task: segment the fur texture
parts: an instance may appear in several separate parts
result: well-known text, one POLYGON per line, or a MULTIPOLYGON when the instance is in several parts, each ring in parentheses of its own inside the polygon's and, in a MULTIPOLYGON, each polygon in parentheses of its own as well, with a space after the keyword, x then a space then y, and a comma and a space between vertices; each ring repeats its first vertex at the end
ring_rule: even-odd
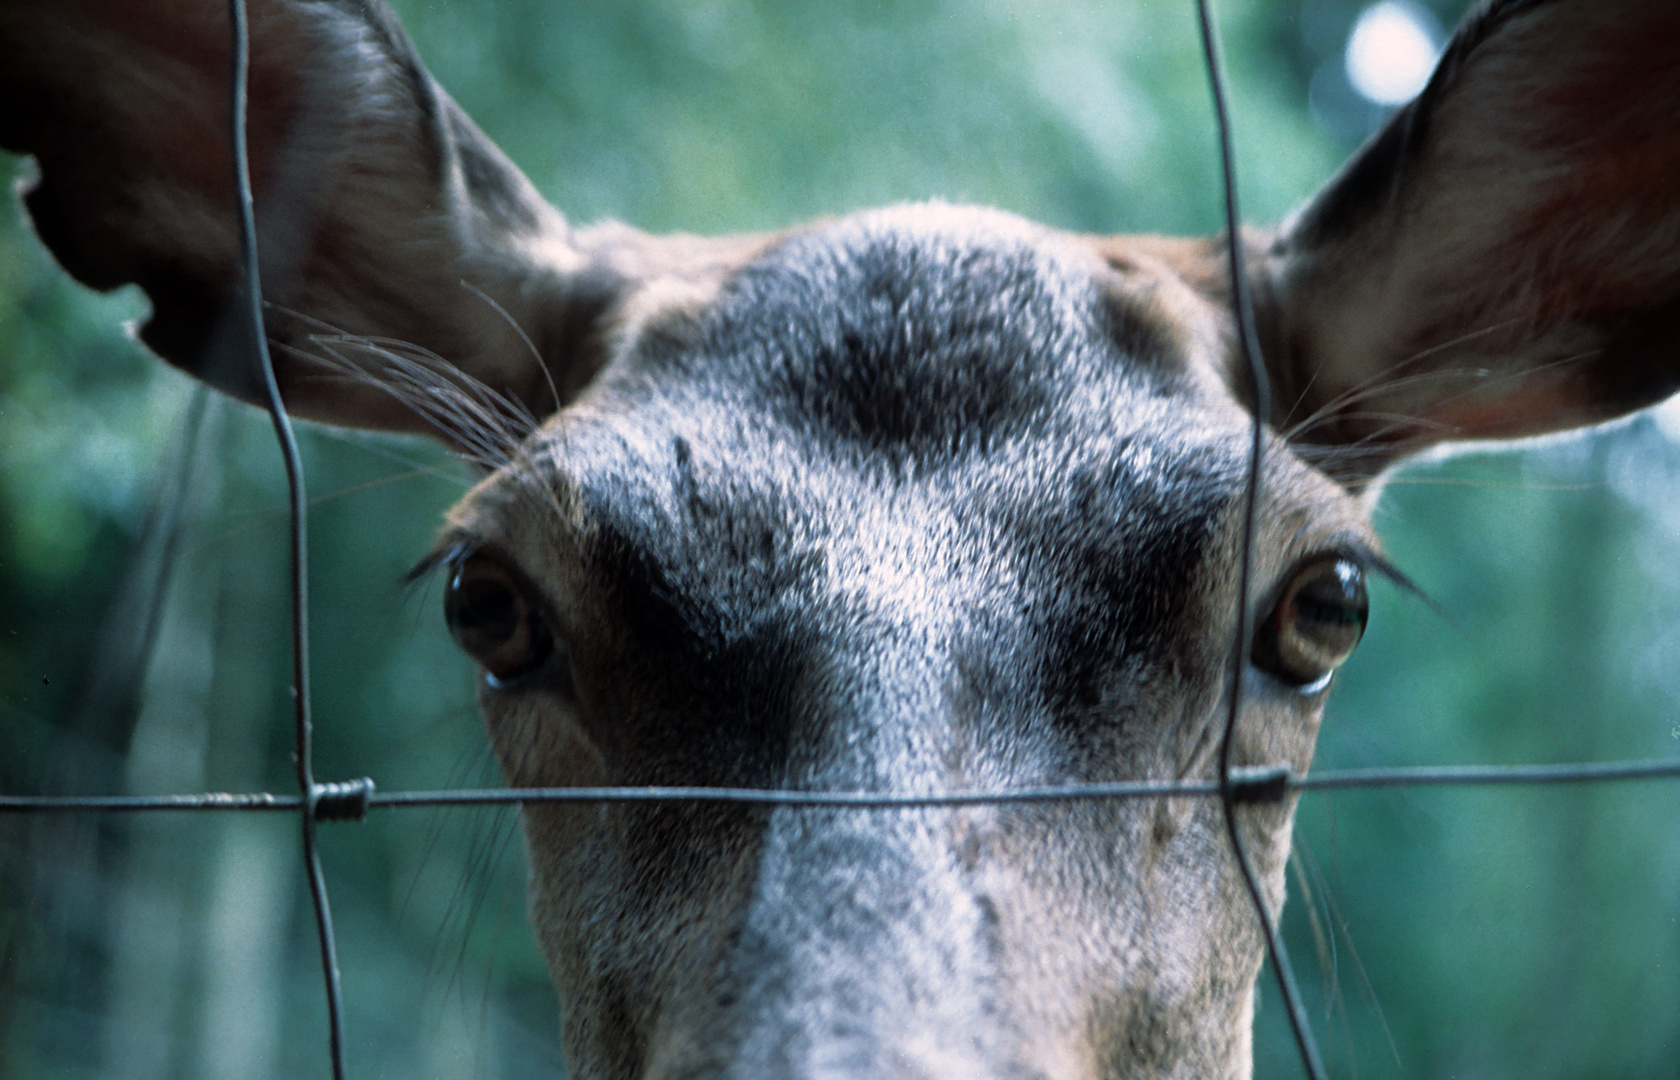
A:
MULTIPOLYGON (((433 562, 488 561, 542 652, 482 683, 482 711, 514 785, 689 784, 910 792, 1213 774, 1224 716, 1248 424, 1225 277, 1226 241, 1067 236, 993 211, 937 205, 900 206, 765 237, 653 237, 613 223, 577 230, 546 204, 425 73, 397 24, 376 0, 271 0, 255 5, 253 140, 272 317, 288 402, 303 416, 439 435, 492 470, 450 516, 433 562)), ((877 812, 688 805, 537 806, 525 814, 535 927, 560 993, 571 1072, 589 1078, 1052 1077, 1245 1078, 1260 939, 1213 800, 1160 800, 877 812)), ((1472 15, 1428 89, 1282 230, 1243 236, 1276 393, 1261 491, 1254 616, 1266 621, 1296 575, 1326 557, 1370 565, 1369 485, 1398 456, 1451 439, 1531 434, 1606 419, 1662 398, 1680 384, 1680 126, 1680 16, 1668 0, 1505 0, 1472 15)), ((156 306, 144 339, 169 360, 238 395, 251 385, 222 323, 235 280, 223 116, 227 32, 216 0, 0 0, 0 144, 38 156, 43 178, 27 202, 42 237, 74 275, 99 288, 138 281, 156 306)), ((1246 665, 1235 762, 1308 768, 1328 678, 1297 685, 1259 661, 1246 665)), ((1241 820, 1273 908, 1281 905, 1292 805, 1246 806, 1241 820)))

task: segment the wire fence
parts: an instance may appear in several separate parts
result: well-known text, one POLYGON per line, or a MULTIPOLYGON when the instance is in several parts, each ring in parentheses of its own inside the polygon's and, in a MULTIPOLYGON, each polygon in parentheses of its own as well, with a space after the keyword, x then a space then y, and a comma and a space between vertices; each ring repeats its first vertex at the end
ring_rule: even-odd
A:
MULTIPOLYGON (((308 634, 308 506, 302 462, 268 354, 246 139, 247 93, 250 41, 244 0, 227 0, 234 54, 230 85, 231 145, 247 309, 244 328, 262 370, 269 412, 288 478, 294 715, 293 737, 299 793, 221 792, 158 795, 0 796, 0 814, 252 811, 297 815, 318 938, 332 1073, 336 1080, 346 1077, 342 997, 332 909, 317 849, 318 824, 362 820, 372 811, 435 807, 559 804, 698 803, 875 811, 1179 797, 1220 799, 1231 850, 1245 880, 1304 1071, 1313 1080, 1328 1076, 1272 911, 1268 908, 1237 824, 1237 808, 1311 791, 1458 786, 1556 785, 1680 779, 1680 758, 1538 765, 1396 767, 1295 773, 1288 765, 1234 767, 1230 751, 1243 706, 1242 674, 1251 644, 1250 580, 1263 449, 1262 417, 1269 415, 1269 393, 1238 243, 1229 245, 1233 311, 1250 386, 1252 413, 1241 557, 1236 571, 1243 608, 1236 613, 1231 645, 1232 673, 1216 778, 1201 780, 1140 780, 930 793, 895 793, 674 786, 427 790, 380 792, 372 778, 323 783, 314 777, 308 634)), ((1196 0, 1196 12, 1217 129, 1228 236, 1238 235, 1239 210, 1224 66, 1210 0, 1196 0)), ((189 470, 182 467, 175 483, 187 484, 189 470)), ((153 602, 161 605, 162 589, 153 589, 153 602)), ((173 551, 160 564, 166 574, 173 551)))

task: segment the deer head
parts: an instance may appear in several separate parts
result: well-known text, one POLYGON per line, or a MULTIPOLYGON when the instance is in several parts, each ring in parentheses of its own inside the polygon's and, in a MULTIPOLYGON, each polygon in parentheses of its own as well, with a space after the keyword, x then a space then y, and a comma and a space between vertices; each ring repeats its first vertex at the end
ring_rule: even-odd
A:
MULTIPOLYGON (((483 671, 480 703, 509 782, 529 786, 665 784, 924 793, 1066 782, 1212 776, 1234 674, 1244 686, 1234 761, 1308 768, 1327 686, 1364 626, 1364 575, 1383 564, 1364 512, 1376 479, 1402 456, 1454 440, 1527 436, 1607 420, 1661 399, 1680 386, 1679 11, 1664 0, 1491 2, 1465 22, 1429 87, 1281 229, 1242 237, 1273 387, 1255 550, 1254 648, 1240 674, 1229 669, 1250 424, 1224 270, 1226 241, 1070 235, 993 211, 933 204, 892 207, 762 237, 650 236, 613 223, 577 229, 544 201, 427 75, 396 22, 376 0, 267 0, 253 9, 252 146, 271 335, 287 405, 305 418, 437 436, 483 464, 488 474, 452 513, 427 564, 446 568, 450 626, 483 671)), ((568 1061, 579 1077, 1245 1077, 1261 939, 1214 801, 1164 799, 881 811, 693 805, 537 806, 525 811, 534 926, 561 994, 568 1061)), ((98 289, 138 282, 155 306, 142 338, 163 357, 238 398, 257 394, 236 324, 240 286, 227 139, 228 28, 217 0, 0 2, 0 145, 36 155, 41 178, 26 200, 39 234, 72 274, 98 289)), ((1281 904, 1292 804, 1245 806, 1240 822, 1273 909, 1281 904)))

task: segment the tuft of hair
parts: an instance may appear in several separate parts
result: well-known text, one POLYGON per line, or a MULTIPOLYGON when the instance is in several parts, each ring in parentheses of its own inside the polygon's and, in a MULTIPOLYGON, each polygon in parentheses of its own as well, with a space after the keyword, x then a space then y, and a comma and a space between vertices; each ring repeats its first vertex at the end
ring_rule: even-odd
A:
POLYGON ((328 377, 351 380, 387 393, 427 423, 465 459, 489 471, 506 466, 514 459, 523 443, 540 424, 526 405, 472 377, 434 352, 405 340, 348 333, 331 328, 307 335, 307 350, 277 340, 270 343, 301 361, 321 369, 328 377))

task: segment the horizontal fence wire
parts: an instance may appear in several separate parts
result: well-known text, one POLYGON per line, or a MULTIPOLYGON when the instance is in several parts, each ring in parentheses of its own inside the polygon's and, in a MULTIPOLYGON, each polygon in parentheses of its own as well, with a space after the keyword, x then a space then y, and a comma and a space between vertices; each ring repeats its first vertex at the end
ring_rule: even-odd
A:
MULTIPOLYGON (((1325 1073, 1300 1005, 1286 953, 1259 891, 1234 817, 1235 806, 1278 801, 1302 793, 1388 788, 1517 786, 1680 779, 1680 759, 1544 764, 1385 767, 1296 773, 1285 764, 1235 768, 1228 756, 1242 700, 1240 670, 1246 653, 1248 570, 1253 541, 1252 520, 1247 526, 1240 570, 1242 598, 1234 644, 1237 666, 1221 750, 1220 777, 1057 784, 1003 789, 916 793, 896 793, 689 786, 642 786, 379 791, 371 778, 328 784, 314 781, 311 764, 304 544, 301 465, 269 370, 275 424, 286 459, 292 495, 294 647, 298 717, 296 739, 301 794, 210 792, 190 794, 33 796, 0 794, 0 813, 279 812, 298 814, 303 823, 306 867, 320 931, 333 1075, 342 1080, 345 1071, 341 1003, 330 906, 314 842, 315 822, 362 820, 372 810, 558 804, 716 804, 870 811, 1159 798, 1219 798, 1224 805, 1232 850, 1247 883, 1285 999, 1305 1072, 1315 1080, 1325 1073)), ((1208 0, 1195 0, 1218 129, 1230 248, 1234 315, 1253 380, 1255 403, 1264 402, 1267 392, 1243 281, 1231 134, 1217 36, 1208 0)), ((250 188, 245 157, 245 79, 249 45, 243 0, 229 0, 234 70, 231 87, 232 153, 237 180, 252 332, 259 355, 265 351, 250 188)), ((1258 488, 1263 408, 1256 407, 1248 492, 1250 520, 1258 488)))
MULTIPOLYGON (((1126 781, 932 793, 894 793, 684 786, 453 789, 377 792, 371 780, 317 785, 316 817, 321 820, 356 820, 373 810, 431 807, 533 805, 559 803, 699 803, 875 810, 1043 803, 1065 801, 1219 796, 1220 780, 1126 781), (352 797, 362 804, 362 813, 339 811, 335 789, 366 786, 367 794, 352 797)), ((1388 788, 1526 786, 1680 779, 1680 758, 1585 763, 1387 767, 1323 771, 1297 775, 1284 766, 1239 767, 1231 771, 1231 784, 1240 803, 1275 801, 1288 793, 1388 788)), ((0 795, 0 813, 189 811, 301 811, 304 797, 292 794, 211 792, 186 794, 53 796, 0 795)))

